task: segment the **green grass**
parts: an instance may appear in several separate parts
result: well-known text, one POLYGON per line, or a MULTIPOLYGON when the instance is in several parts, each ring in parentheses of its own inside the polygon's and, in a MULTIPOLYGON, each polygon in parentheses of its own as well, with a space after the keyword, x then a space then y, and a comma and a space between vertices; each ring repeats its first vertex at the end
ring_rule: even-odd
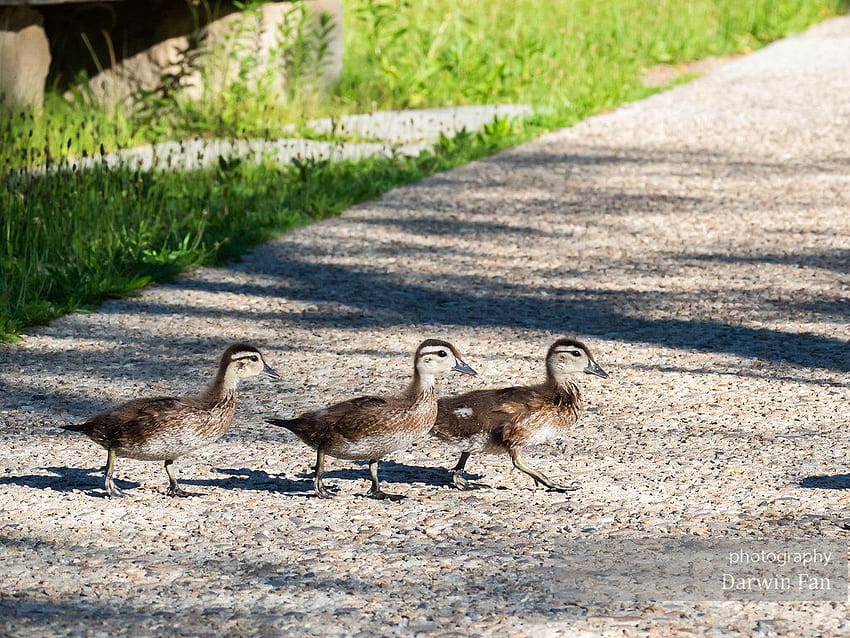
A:
POLYGON ((723 0, 660 0, 653 2, 622 0, 616 2, 524 0, 487 3, 487 11, 471 3, 459 11, 457 2, 449 0, 362 0, 351 4, 348 52, 352 62, 344 79, 341 93, 361 109, 371 104, 410 107, 500 101, 522 101, 552 108, 555 121, 576 113, 587 113, 631 99, 641 92, 639 77, 641 69, 659 62, 674 62, 754 48, 803 28, 840 8, 836 2, 786 2, 782 0, 727 1, 723 0))
POLYGON ((478 134, 443 140, 434 151, 415 158, 371 159, 354 162, 307 161, 287 166, 263 165, 220 159, 217 169, 187 173, 95 169, 67 171, 46 176, 8 175, 0 191, 0 210, 13 212, 0 220, 0 268, 3 277, 0 298, 0 336, 11 341, 25 326, 41 323, 109 297, 130 295, 152 281, 167 281, 185 269, 226 260, 283 231, 337 213, 359 201, 375 197, 393 187, 492 153, 518 133, 504 123, 497 123, 478 134))
MULTIPOLYGON (((651 92, 639 82, 642 70, 658 62, 674 63, 757 48, 843 9, 839 0, 678 0, 601 2, 597 1, 492 0, 485 6, 451 0, 353 0, 346 3, 346 67, 340 83, 328 96, 319 97, 304 84, 292 87, 286 105, 237 81, 231 91, 194 103, 172 93, 146 97, 135 114, 86 106, 91 97, 80 91, 72 105, 56 95, 48 96, 43 115, 10 114, 0 121, 0 339, 13 339, 26 327, 96 303, 105 297, 131 294, 152 280, 162 281, 199 264, 217 263, 287 229, 336 213, 358 201, 374 197, 392 187, 515 144, 545 130, 568 124, 651 92), (499 121, 480 134, 444 140, 436 151, 415 159, 376 160, 330 165, 318 162, 283 167, 222 161, 216 169, 183 173, 92 170, 55 172, 39 176, 16 170, 146 142, 195 136, 277 138, 287 123, 349 112, 487 102, 526 102, 541 108, 544 114, 514 127, 499 121)), ((315 63, 301 60, 302 69, 315 63)))

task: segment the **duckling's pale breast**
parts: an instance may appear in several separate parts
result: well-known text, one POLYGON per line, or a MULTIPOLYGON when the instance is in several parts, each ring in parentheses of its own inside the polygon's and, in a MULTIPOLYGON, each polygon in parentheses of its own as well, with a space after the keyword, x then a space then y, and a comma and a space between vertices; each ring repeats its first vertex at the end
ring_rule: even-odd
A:
POLYGON ((544 444, 567 435, 571 430, 576 421, 576 413, 573 408, 550 404, 530 412, 504 431, 503 436, 507 445, 514 448, 527 447, 544 444))

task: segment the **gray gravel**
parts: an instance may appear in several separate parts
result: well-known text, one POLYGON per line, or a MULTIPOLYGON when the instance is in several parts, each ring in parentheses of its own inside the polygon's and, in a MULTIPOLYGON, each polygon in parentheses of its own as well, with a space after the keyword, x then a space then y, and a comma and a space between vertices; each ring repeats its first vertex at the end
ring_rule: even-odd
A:
POLYGON ((850 390, 850 215, 850 18, 838 18, 730 64, 706 77, 499 155, 400 189, 334 219, 286 235, 227 268, 199 270, 176 282, 33 331, 21 344, 0 346, 0 518, 0 635, 608 635, 839 635, 847 632, 847 585, 814 601, 797 592, 766 601, 710 591, 724 565, 666 576, 663 569, 713 551, 722 562, 726 549, 836 548, 846 562, 847 415, 850 390), (501 457, 473 457, 467 467, 491 487, 466 494, 446 486, 455 453, 429 441, 382 464, 383 480, 408 499, 395 505, 364 499, 366 466, 331 460, 326 478, 340 489, 334 502, 309 497, 311 453, 288 433, 264 425, 262 416, 294 412, 360 393, 392 391, 406 384, 412 351, 423 336, 448 337, 481 374, 478 379, 452 378, 440 385, 446 393, 538 379, 545 348, 561 334, 586 339, 611 379, 581 379, 588 407, 571 438, 540 449, 529 461, 559 480, 580 480, 584 488, 568 497, 535 489, 501 457), (164 497, 165 473, 157 464, 120 460, 118 477, 131 496, 119 502, 100 498, 102 453, 93 443, 58 430, 118 400, 154 393, 192 391, 211 376, 218 352, 235 339, 258 344, 285 380, 253 379, 242 388, 236 426, 223 440, 176 464, 185 488, 206 491, 206 497, 174 500, 164 497))

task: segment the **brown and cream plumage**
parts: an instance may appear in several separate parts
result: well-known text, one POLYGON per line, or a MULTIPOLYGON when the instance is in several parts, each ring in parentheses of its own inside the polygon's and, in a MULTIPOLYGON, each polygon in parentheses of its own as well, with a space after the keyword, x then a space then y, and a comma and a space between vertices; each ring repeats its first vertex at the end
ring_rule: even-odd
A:
POLYGON ((449 342, 428 338, 420 344, 415 354, 413 379, 404 393, 396 397, 362 396, 303 414, 294 419, 270 418, 268 422, 289 429, 304 442, 317 451, 314 479, 315 494, 324 498, 332 496, 322 481, 325 455, 348 460, 368 460, 372 485, 366 496, 379 499, 388 498, 395 500, 401 497, 383 492, 380 488, 377 474, 378 460, 394 451, 406 449, 416 440, 426 436, 433 426, 437 413, 437 402, 434 392, 435 376, 452 370, 472 375, 476 372, 462 361, 458 352, 449 342))
POLYGON ((278 378, 278 374, 266 364, 261 353, 255 347, 245 344, 234 344, 227 348, 221 358, 217 374, 211 385, 199 396, 141 398, 129 401, 97 415, 82 424, 64 426, 68 430, 82 432, 108 451, 105 479, 107 495, 113 497, 123 496, 123 492, 114 484, 113 475, 115 457, 121 457, 164 462, 169 481, 168 496, 186 496, 192 494, 179 488, 172 468, 173 460, 217 440, 226 433, 233 421, 236 405, 235 391, 239 380, 260 374, 278 378))
POLYGON ((444 441, 461 447, 461 455, 457 465, 451 470, 453 484, 460 489, 470 489, 471 485, 461 476, 471 453, 481 452, 494 454, 507 453, 515 467, 553 491, 569 491, 577 488, 573 485, 559 485, 541 473, 525 466, 520 457, 521 450, 528 446, 544 443, 568 432, 577 419, 581 408, 581 398, 578 386, 570 380, 570 375, 583 372, 606 378, 608 374, 596 363, 587 346, 573 339, 559 339, 549 348, 546 358, 547 379, 541 384, 475 391, 458 396, 440 399, 437 419, 432 434, 444 441))

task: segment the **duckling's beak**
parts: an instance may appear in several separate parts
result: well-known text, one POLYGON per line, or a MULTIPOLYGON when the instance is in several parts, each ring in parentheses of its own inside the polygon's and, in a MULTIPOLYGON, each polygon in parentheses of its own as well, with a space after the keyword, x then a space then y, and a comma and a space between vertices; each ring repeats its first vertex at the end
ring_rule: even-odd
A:
POLYGON ((593 374, 602 378, 608 378, 608 373, 603 370, 593 359, 589 359, 588 365, 584 371, 589 374, 593 374))
POLYGON ((264 362, 264 366, 262 372, 264 374, 272 378, 277 379, 281 378, 279 374, 272 368, 268 364, 264 362))
POLYGON ((459 358, 456 358, 456 363, 452 370, 463 373, 468 375, 477 376, 477 372, 459 358))

